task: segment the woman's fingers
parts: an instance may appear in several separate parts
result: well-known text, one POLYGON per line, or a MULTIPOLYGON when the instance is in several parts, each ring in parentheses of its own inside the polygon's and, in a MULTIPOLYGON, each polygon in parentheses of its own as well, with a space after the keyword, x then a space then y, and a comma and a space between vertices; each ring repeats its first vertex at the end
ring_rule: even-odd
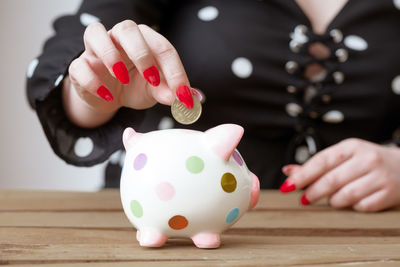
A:
POLYGON ((363 164, 363 158, 361 154, 359 157, 353 157, 334 168, 324 174, 317 180, 306 189, 302 198, 305 205, 316 201, 324 197, 329 196, 347 184, 368 173, 371 167, 367 164, 363 164))
POLYGON ((69 69, 69 75, 72 83, 82 98, 85 98, 85 92, 87 91, 92 95, 103 99, 108 102, 112 102, 114 99, 113 95, 109 89, 103 85, 103 83, 92 69, 86 60, 80 57, 71 62, 69 69))
POLYGON ((110 32, 111 37, 124 51, 129 58, 134 64, 135 66, 143 76, 151 85, 156 86, 160 85, 160 76, 155 61, 153 57, 152 52, 148 46, 137 24, 131 20, 126 20, 115 25, 110 32))
POLYGON ((84 40, 86 52, 94 55, 101 59, 103 63, 106 67, 111 75, 115 75, 115 76, 120 82, 124 84, 128 84, 130 79, 128 71, 120 53, 114 44, 107 32, 104 26, 100 23, 91 23, 86 29, 84 35, 84 40))
POLYGON ((379 172, 377 171, 373 171, 349 183, 341 188, 329 198, 329 204, 336 208, 342 208, 352 206, 364 198, 381 189, 383 185, 378 178, 379 172))
POLYGON ((297 164, 288 164, 290 165, 286 165, 282 167, 282 171, 286 176, 290 176, 292 173, 301 168, 301 165, 297 164))
POLYGON ((353 205, 353 209, 358 211, 365 212, 374 212, 383 210, 393 206, 397 203, 393 200, 394 199, 389 197, 389 194, 387 189, 384 189, 377 191, 366 197, 361 200, 355 204, 353 205))
POLYGON ((298 170, 290 175, 285 183, 295 184, 295 189, 300 189, 308 185, 313 183, 323 175, 337 166, 350 159, 353 155, 356 149, 360 142, 358 139, 347 139, 320 152, 315 155, 309 160, 298 170))
MULTIPOLYGON (((185 105, 188 109, 193 108, 193 98, 188 79, 182 63, 176 50, 166 38, 149 27, 145 25, 138 25, 141 32, 161 70, 168 86, 184 106, 185 105)), ((173 99, 171 99, 171 105, 173 99)))
POLYGON ((188 79, 182 63, 176 50, 167 39, 150 28, 144 25, 136 25, 136 23, 130 20, 126 20, 114 26, 108 33, 101 23, 94 23, 88 26, 85 32, 84 39, 87 53, 100 59, 111 75, 116 77, 124 84, 128 84, 130 79, 129 73, 124 62, 126 60, 129 67, 135 67, 138 72, 149 83, 145 84, 140 81, 136 72, 131 73, 131 78, 135 80, 133 87, 136 100, 127 99, 126 97, 120 99, 123 105, 138 108, 146 108, 155 100, 158 102, 171 105, 176 96, 190 110, 193 106, 193 92, 190 88, 188 79), (142 99, 144 103, 139 103, 142 99))

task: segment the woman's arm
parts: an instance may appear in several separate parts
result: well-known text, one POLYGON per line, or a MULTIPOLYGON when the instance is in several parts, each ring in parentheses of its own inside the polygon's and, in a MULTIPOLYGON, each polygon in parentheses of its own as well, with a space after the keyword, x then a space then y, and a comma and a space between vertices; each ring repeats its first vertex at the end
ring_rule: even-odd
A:
MULTIPOLYGON (((68 84, 68 70, 70 63, 81 55, 85 48, 83 38, 86 27, 93 22, 100 21, 108 30, 117 23, 126 19, 133 19, 140 23, 157 26, 161 18, 161 10, 163 6, 158 1, 112 0, 104 0, 90 1, 84 1, 76 14, 62 17, 54 22, 55 35, 46 41, 42 53, 35 61, 36 68, 32 68, 27 81, 27 94, 31 107, 35 109, 42 126, 52 148, 56 154, 68 163, 80 166, 90 166, 104 161, 115 151, 122 148, 121 136, 125 127, 139 125, 144 115, 143 111, 132 110, 124 107, 115 110, 96 122, 92 126, 96 124, 101 126, 91 129, 71 120, 71 116, 63 108, 68 101, 67 97, 63 105, 62 84, 68 84), (78 151, 82 140, 92 143, 92 149, 84 155, 78 151)), ((63 96, 72 97, 70 90, 63 96)), ((71 110, 75 108, 73 105, 65 108, 71 110)), ((92 114, 91 120, 98 114, 92 114)))

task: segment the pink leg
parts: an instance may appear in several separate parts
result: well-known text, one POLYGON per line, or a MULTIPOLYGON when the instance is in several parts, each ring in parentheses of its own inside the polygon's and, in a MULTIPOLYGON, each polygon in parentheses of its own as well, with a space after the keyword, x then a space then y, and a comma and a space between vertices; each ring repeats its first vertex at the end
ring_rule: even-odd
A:
POLYGON ((141 231, 137 230, 136 237, 137 241, 140 242, 140 232, 141 231))
POLYGON ((251 173, 252 177, 252 185, 251 200, 249 205, 249 209, 250 209, 254 208, 258 201, 260 190, 260 185, 258 177, 253 173, 251 173))
POLYGON ((144 229, 139 232, 138 230, 137 233, 137 238, 141 246, 150 247, 159 247, 163 246, 168 239, 168 237, 164 234, 154 230, 144 229))
POLYGON ((218 248, 220 245, 220 235, 217 233, 199 233, 192 237, 192 239, 195 245, 199 248, 218 248))

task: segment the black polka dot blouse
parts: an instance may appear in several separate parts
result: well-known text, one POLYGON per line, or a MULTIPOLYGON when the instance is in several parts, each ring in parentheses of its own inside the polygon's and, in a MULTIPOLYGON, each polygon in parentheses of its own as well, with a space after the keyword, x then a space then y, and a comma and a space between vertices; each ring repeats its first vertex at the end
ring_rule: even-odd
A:
POLYGON ((350 0, 332 21, 323 35, 314 34, 309 21, 294 0, 229 0, 172 1, 162 0, 99 0, 83 2, 78 12, 74 15, 61 17, 54 22, 56 34, 45 43, 43 53, 28 66, 27 92, 30 104, 36 111, 51 146, 56 154, 68 163, 80 166, 89 166, 108 161, 105 171, 106 186, 114 187, 119 185, 120 168, 124 155, 121 138, 123 130, 129 126, 141 132, 175 127, 204 130, 223 123, 235 123, 245 127, 245 134, 238 148, 250 169, 259 176, 262 188, 277 188, 285 178, 281 173, 281 166, 291 163, 302 163, 315 153, 346 138, 355 137, 381 144, 399 144, 400 135, 400 0, 350 0), (186 127, 172 120, 169 106, 158 105, 146 111, 138 111, 122 107, 111 121, 95 129, 79 128, 68 120, 62 107, 61 86, 71 61, 80 55, 84 49, 83 38, 85 27, 99 20, 108 29, 127 18, 148 25, 166 37, 176 48, 181 57, 192 86, 204 93, 203 113, 199 121, 186 127))

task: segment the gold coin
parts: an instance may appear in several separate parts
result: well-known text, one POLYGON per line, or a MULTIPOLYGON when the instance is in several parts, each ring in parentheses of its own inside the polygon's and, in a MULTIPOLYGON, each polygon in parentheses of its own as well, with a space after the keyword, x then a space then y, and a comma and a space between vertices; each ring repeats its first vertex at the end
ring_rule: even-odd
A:
POLYGON ((188 109, 176 98, 171 106, 171 111, 172 115, 176 121, 182 124, 188 125, 193 123, 198 120, 200 116, 202 111, 202 107, 200 101, 196 98, 198 97, 193 97, 193 102, 194 104, 192 109, 188 109))

